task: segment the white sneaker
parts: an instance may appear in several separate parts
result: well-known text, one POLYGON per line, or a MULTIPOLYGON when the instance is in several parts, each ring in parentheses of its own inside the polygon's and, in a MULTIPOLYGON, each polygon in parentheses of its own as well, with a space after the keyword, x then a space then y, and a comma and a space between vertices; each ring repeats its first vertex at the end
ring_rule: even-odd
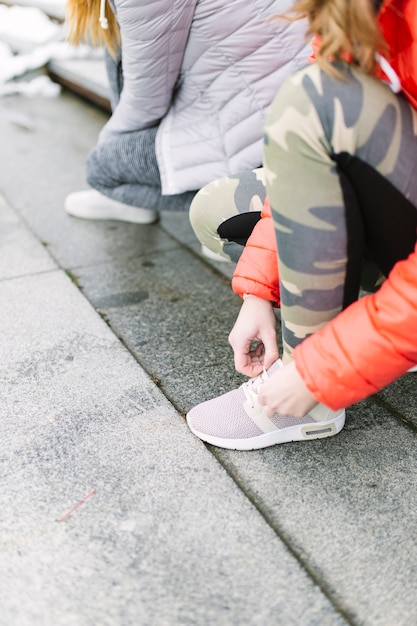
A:
POLYGON ((143 224, 150 224, 156 222, 159 217, 158 212, 152 209, 139 208, 116 201, 100 193, 94 189, 90 190, 75 192, 68 195, 64 202, 64 207, 66 212, 71 215, 80 218, 95 220, 115 220, 143 224))
POLYGON ((204 256, 209 259, 218 262, 231 262, 230 260, 223 256, 214 252, 210 249, 204 245, 201 246, 201 251, 203 255, 204 256))
POLYGON ((276 414, 271 418, 267 418, 257 400, 259 387, 277 367, 283 366, 280 361, 276 361, 268 371, 255 378, 251 379, 240 387, 211 400, 202 403, 193 408, 187 415, 187 422, 190 429, 197 437, 210 444, 224 448, 240 450, 251 450, 264 448, 274 445, 294 441, 303 441, 334 436, 342 430, 345 422, 345 410, 333 411, 322 404, 318 404, 303 419, 276 414))

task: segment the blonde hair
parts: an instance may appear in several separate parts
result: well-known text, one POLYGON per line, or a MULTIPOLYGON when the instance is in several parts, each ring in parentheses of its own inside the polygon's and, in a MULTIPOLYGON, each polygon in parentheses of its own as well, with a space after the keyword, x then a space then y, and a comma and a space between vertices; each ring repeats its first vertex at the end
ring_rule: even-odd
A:
POLYGON ((67 0, 66 5, 66 22, 68 26, 68 31, 67 38, 69 42, 75 45, 85 42, 95 46, 105 45, 111 54, 114 58, 120 45, 120 30, 113 12, 106 1, 105 10, 105 15, 108 25, 107 29, 102 27, 100 21, 100 0, 67 0))
POLYGON ((348 58, 364 72, 371 73, 375 68, 375 53, 384 49, 383 39, 378 26, 373 3, 369 0, 297 0, 289 12, 295 16, 291 20, 307 18, 309 25, 308 35, 318 35, 320 39, 320 46, 316 54, 317 64, 327 73, 337 77, 341 76, 330 61, 342 61, 348 58))

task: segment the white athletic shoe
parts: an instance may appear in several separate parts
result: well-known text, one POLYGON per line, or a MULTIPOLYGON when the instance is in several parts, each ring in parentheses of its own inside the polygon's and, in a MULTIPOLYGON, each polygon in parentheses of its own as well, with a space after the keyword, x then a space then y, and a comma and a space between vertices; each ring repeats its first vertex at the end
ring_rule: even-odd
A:
POLYGON ((280 361, 276 361, 269 370, 243 384, 239 388, 197 405, 187 415, 187 422, 191 431, 202 440, 218 447, 240 450, 253 450, 293 441, 303 441, 334 436, 342 430, 345 422, 345 410, 333 411, 322 404, 318 404, 302 419, 276 414, 271 418, 267 418, 257 400, 259 387, 277 367, 282 366, 280 361))
POLYGON ((116 201, 100 193, 94 189, 90 190, 75 192, 68 195, 64 202, 64 207, 66 212, 71 215, 80 218, 94 220, 115 220, 143 224, 150 224, 156 222, 159 217, 158 212, 152 209, 139 208, 116 201))
POLYGON ((232 262, 228 259, 221 255, 214 252, 210 249, 204 245, 201 246, 201 251, 203 255, 207 258, 217 262, 232 262))

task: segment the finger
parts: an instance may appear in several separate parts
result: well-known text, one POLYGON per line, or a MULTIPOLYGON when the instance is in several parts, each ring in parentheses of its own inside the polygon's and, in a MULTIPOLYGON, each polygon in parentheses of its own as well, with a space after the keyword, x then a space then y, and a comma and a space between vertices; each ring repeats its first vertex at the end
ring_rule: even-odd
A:
POLYGON ((240 361, 235 358, 235 369, 240 373, 251 378, 258 376, 263 370, 263 366, 262 362, 258 362, 258 360, 252 361, 249 359, 244 361, 240 359, 240 361))
POLYGON ((247 376, 251 376, 251 361, 248 354, 243 354, 240 352, 234 352, 234 362, 236 371, 247 376))
POLYGON ((272 335, 264 338, 264 356, 263 354, 264 364, 265 368, 267 369, 278 359, 279 355, 278 347, 276 337, 276 335, 272 336, 272 335))
POLYGON ((253 358, 257 358, 259 359, 263 353, 263 344, 262 344, 258 342, 251 346, 250 352, 253 358))
POLYGON ((274 410, 267 406, 264 406, 263 408, 263 412, 268 418, 272 418, 276 413, 274 410))
POLYGON ((251 371, 247 375, 252 378, 256 377, 257 376, 262 373, 263 369, 263 365, 264 364, 255 362, 251 364, 250 368, 248 368, 248 372, 251 371))
POLYGON ((251 353, 242 355, 241 353, 239 354, 235 353, 234 364, 235 362, 235 369, 240 373, 252 378, 258 376, 263 370, 263 358, 260 358, 255 355, 251 353))
POLYGON ((259 404, 263 406, 267 405, 266 404, 266 400, 263 393, 261 388, 258 393, 258 397, 257 399, 259 404))

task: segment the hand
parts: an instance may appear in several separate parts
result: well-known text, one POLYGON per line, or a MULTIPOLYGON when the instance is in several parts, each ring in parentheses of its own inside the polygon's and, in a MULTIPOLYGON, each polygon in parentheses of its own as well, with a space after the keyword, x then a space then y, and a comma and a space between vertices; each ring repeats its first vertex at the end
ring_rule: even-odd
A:
POLYGON ((235 324, 229 336, 229 342, 234 351, 234 357, 235 367, 237 371, 250 377, 254 377, 260 374, 264 368, 268 369, 279 356, 277 342, 276 319, 272 303, 254 296, 246 296, 235 324), (254 346, 254 342, 258 343, 254 346))
POLYGON ((314 397, 308 389, 297 369, 294 360, 280 369, 275 371, 268 380, 259 387, 258 398, 258 402, 264 406, 264 414, 270 417, 277 413, 288 416, 299 417, 305 416, 317 403, 314 397))

